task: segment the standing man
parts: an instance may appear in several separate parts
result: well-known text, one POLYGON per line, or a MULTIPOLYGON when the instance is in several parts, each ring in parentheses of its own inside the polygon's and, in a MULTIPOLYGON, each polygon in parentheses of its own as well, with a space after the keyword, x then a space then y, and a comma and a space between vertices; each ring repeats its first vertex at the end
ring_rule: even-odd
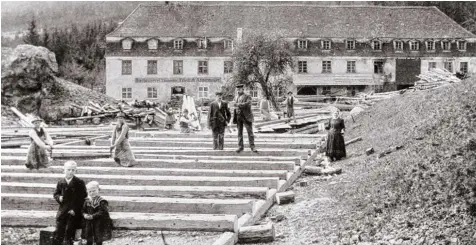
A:
POLYGON ((297 102, 297 99, 294 97, 292 92, 290 90, 287 95, 288 95, 286 99, 286 100, 282 103, 286 105, 287 110, 287 114, 288 118, 291 118, 291 116, 296 124, 296 122, 294 110, 294 103, 297 102))
POLYGON ((252 127, 252 124, 254 120, 251 108, 251 104, 252 100, 250 96, 244 93, 243 84, 239 84, 235 87, 237 88, 238 95, 235 101, 236 119, 238 131, 238 143, 239 147, 235 152, 239 153, 244 150, 243 137, 243 125, 245 126, 248 134, 249 141, 250 147, 252 152, 259 152, 255 149, 254 140, 254 135, 252 127))
POLYGON ((228 106, 227 102, 223 101, 222 98, 223 92, 216 92, 216 100, 211 103, 208 116, 208 126, 212 129, 213 135, 213 144, 214 150, 223 150, 224 146, 224 135, 226 127, 230 121, 231 117, 231 113, 228 106))

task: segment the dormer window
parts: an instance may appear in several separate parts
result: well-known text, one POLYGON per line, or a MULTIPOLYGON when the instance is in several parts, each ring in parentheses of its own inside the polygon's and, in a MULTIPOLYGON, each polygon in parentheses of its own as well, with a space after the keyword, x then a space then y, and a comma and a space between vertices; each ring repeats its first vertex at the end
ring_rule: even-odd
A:
POLYGON ((122 40, 122 46, 123 50, 131 50, 132 46, 133 40, 129 38, 122 40))
POLYGON ((426 41, 426 47, 427 51, 434 51, 435 49, 435 42, 433 40, 430 40, 426 41))
POLYGON ((156 39, 151 39, 147 41, 149 51, 150 50, 157 50, 158 48, 158 40, 156 39))
POLYGON ((355 50, 355 40, 346 40, 346 49, 349 50, 355 50))
POLYGON ((394 43, 394 48, 395 52, 402 52, 403 50, 403 41, 397 40, 395 40, 394 43))
POLYGON ((308 41, 306 40, 299 40, 298 39, 297 44, 298 49, 303 49, 303 50, 307 49, 308 45, 308 41))
POLYGON ((451 47, 451 43, 449 41, 445 40, 441 42, 441 47, 443 51, 450 51, 451 47))
POLYGON ((409 42, 410 50, 411 51, 418 51, 419 49, 419 42, 417 41, 411 41, 409 42))
POLYGON ((467 50, 466 49, 466 41, 460 40, 458 41, 457 42, 457 46, 458 50, 463 51, 467 50))
POLYGON ((207 47, 207 39, 203 38, 204 39, 200 39, 196 42, 199 44, 197 44, 199 49, 206 49, 207 47))
POLYGON ((233 48, 233 41, 231 40, 224 40, 224 48, 225 50, 229 50, 233 48))
POLYGON ((377 40, 373 40, 372 43, 372 49, 378 51, 382 50, 382 45, 381 41, 377 40))
POLYGON ((323 40, 321 44, 322 45, 322 49, 325 50, 330 50, 331 48, 331 41, 329 40, 323 40))
POLYGON ((181 39, 176 39, 178 40, 174 40, 174 49, 177 50, 182 50, 183 48, 183 40, 181 39))

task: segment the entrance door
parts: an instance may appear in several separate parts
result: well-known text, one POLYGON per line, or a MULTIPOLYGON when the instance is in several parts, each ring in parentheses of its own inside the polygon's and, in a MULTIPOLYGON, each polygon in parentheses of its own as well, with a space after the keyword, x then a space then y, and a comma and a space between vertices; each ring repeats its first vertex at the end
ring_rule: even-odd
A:
POLYGON ((413 86, 416 81, 418 81, 418 78, 416 76, 420 74, 421 70, 421 60, 419 59, 397 59, 396 62, 396 78, 395 76, 396 81, 397 89, 402 89, 413 86))
POLYGON ((171 88, 171 95, 185 94, 185 87, 181 86, 175 86, 171 88))

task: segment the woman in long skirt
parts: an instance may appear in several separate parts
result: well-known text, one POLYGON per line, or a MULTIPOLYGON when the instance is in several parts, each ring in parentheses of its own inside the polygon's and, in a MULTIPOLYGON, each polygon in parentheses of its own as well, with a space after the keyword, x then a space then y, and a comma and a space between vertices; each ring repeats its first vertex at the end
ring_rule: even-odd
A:
POLYGON ((330 158, 331 161, 339 160, 346 157, 346 152, 344 139, 342 134, 345 130, 344 120, 339 117, 339 111, 335 110, 332 114, 332 117, 326 126, 326 130, 328 130, 327 142, 326 147, 326 156, 330 158))
POLYGON ((270 105, 269 101, 265 98, 263 98, 260 102, 260 110, 262 115, 263 121, 270 121, 271 119, 270 109, 270 105))
POLYGON ((29 135, 31 142, 28 152, 25 166, 30 169, 48 168, 49 164, 48 151, 52 152, 53 142, 51 138, 41 125, 42 121, 40 118, 34 118, 31 122, 34 126, 34 128, 30 130, 29 135))
POLYGON ((113 157, 116 163, 122 166, 128 167, 132 167, 136 163, 134 155, 131 150, 131 146, 128 140, 128 135, 129 129, 128 125, 124 122, 125 114, 121 111, 117 116, 118 122, 112 134, 112 144, 110 148, 111 153, 115 147, 113 157))

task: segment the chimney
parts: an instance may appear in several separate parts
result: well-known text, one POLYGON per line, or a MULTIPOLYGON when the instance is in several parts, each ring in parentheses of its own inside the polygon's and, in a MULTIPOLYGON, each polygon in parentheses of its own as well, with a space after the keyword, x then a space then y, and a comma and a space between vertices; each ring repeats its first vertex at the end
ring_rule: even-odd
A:
POLYGON ((240 43, 242 42, 243 34, 243 29, 241 28, 237 28, 237 42, 240 43))

